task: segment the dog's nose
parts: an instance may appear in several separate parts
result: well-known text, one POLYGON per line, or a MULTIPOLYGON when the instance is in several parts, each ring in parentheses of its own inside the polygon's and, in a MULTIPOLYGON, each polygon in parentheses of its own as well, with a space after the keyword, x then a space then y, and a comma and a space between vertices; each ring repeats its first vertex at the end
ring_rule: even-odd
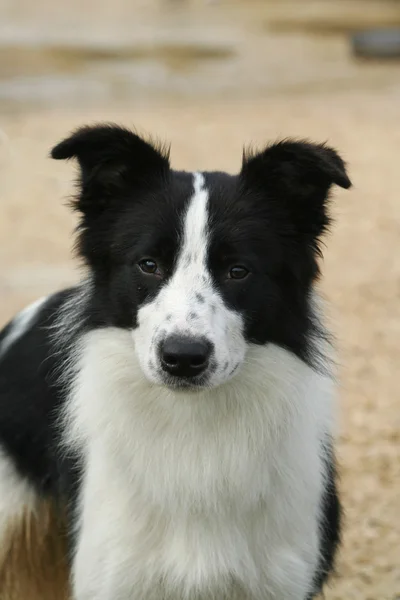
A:
POLYGON ((181 377, 190 378, 200 374, 208 367, 211 350, 211 344, 202 339, 174 335, 167 338, 162 344, 160 348, 160 357, 163 370, 177 377, 181 377))

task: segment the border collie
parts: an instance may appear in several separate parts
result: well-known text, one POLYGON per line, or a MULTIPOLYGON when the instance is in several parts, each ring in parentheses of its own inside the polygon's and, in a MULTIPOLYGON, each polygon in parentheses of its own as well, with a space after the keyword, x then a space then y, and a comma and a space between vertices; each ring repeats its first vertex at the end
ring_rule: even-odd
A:
POLYGON ((287 139, 257 152, 245 152, 240 173, 172 171, 167 149, 116 125, 81 128, 51 150, 53 159, 77 159, 80 170, 78 192, 72 204, 80 216, 77 247, 89 276, 77 287, 43 298, 22 312, 0 333, 0 542, 3 558, 15 523, 44 499, 67 509, 72 599, 80 600, 306 600, 319 593, 332 569, 340 534, 340 515, 333 446, 333 379, 329 338, 321 322, 321 305, 314 287, 319 274, 320 241, 329 224, 328 197, 331 186, 351 187, 343 161, 331 147, 287 139))

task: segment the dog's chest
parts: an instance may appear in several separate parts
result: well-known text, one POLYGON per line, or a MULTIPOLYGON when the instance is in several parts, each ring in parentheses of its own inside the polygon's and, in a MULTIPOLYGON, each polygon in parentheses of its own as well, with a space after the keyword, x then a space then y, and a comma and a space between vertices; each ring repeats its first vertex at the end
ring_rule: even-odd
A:
POLYGON ((266 553, 271 524, 269 520, 265 494, 269 487, 265 463, 257 456, 240 458, 230 449, 216 454, 216 448, 208 448, 208 452, 192 454, 187 446, 186 453, 178 454, 176 444, 163 448, 154 442, 151 452, 138 444, 131 456, 130 471, 121 469, 123 458, 117 471, 109 462, 110 454, 106 457, 96 453, 97 468, 92 465, 91 474, 97 472, 102 475, 94 484, 87 497, 87 512, 101 511, 94 523, 102 523, 105 529, 100 538, 112 540, 110 545, 115 548, 115 563, 124 564, 135 586, 142 585, 144 597, 162 581, 165 588, 162 597, 178 600, 182 598, 251 600, 259 598, 251 590, 267 563, 266 553), (99 506, 98 499, 107 498, 104 506, 99 506), (103 477, 106 469, 109 476, 103 477))
POLYGON ((178 509, 175 513, 146 505, 136 498, 137 503, 131 510, 125 522, 125 526, 117 543, 119 550, 123 553, 126 564, 130 563, 146 588, 151 589, 157 586, 157 581, 162 582, 166 598, 192 598, 192 594, 196 592, 195 598, 200 600, 217 597, 221 600, 225 598, 236 598, 240 600, 254 600, 257 596, 251 592, 255 582, 259 582, 263 570, 266 566, 266 550, 268 546, 268 515, 264 505, 253 509, 240 512, 236 509, 226 510, 188 511, 178 509))

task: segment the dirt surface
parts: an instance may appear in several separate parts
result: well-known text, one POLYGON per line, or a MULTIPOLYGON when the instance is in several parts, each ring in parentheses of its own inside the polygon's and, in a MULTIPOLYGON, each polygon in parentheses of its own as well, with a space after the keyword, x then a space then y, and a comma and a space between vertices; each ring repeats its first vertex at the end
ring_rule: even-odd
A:
MULTIPOLYGON (((10 1, 2 11, 19 42, 19 50, 10 48, 10 33, 0 33, 9 60, 0 54, 0 181, 0 319, 3 323, 30 301, 75 281, 79 275, 70 254, 74 219, 62 202, 72 190, 73 166, 48 160, 48 149, 77 124, 109 119, 150 133, 172 142, 172 164, 183 169, 239 169, 243 143, 261 144, 285 136, 303 136, 335 145, 347 160, 354 187, 350 192, 336 191, 332 208, 337 223, 326 245, 322 290, 330 304, 329 318, 337 339, 340 385, 339 453, 346 521, 337 577, 326 594, 326 600, 394 600, 400 598, 400 419, 398 375, 400 364, 400 197, 399 193, 400 103, 400 64, 359 64, 350 59, 347 39, 337 34, 337 22, 329 36, 289 33, 281 34, 268 30, 268 19, 282 19, 282 4, 266 3, 272 7, 268 15, 260 5, 249 3, 247 13, 224 12, 224 6, 174 1, 154 13, 132 1, 127 8, 122 1, 114 3, 118 10, 97 14, 83 53, 80 35, 91 18, 88 11, 78 19, 75 2, 71 2, 68 14, 46 14, 44 0, 35 4, 10 1), (124 10, 130 15, 135 4, 138 17, 131 26, 142 36, 136 45, 129 44, 124 10), (116 79, 129 71, 130 85, 120 88, 116 79), (38 34, 41 17, 55 24, 38 34), (63 44, 53 32, 63 29, 63 44), (99 45, 109 49, 99 60, 99 45), (15 77, 11 61, 16 60, 15 77)), ((284 19, 292 28, 296 14, 285 12, 284 19)), ((366 10, 360 0, 360 23, 366 10)), ((315 3, 324 17, 323 2, 315 3)))

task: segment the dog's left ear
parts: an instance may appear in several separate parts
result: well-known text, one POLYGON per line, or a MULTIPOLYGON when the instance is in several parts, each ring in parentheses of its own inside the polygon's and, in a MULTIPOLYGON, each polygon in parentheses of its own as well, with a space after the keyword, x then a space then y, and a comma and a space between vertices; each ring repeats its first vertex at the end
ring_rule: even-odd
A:
POLYGON ((55 159, 66 159, 77 158, 80 169, 80 193, 75 203, 75 208, 85 215, 99 214, 107 207, 118 201, 118 192, 124 184, 128 184, 133 196, 136 189, 166 176, 169 170, 169 151, 145 140, 132 131, 113 124, 102 124, 100 125, 80 128, 53 148, 50 156, 55 159))
POLYGON ((256 154, 244 154, 242 170, 240 175, 244 186, 264 194, 275 206, 281 218, 290 219, 293 233, 307 237, 316 238, 322 234, 329 223, 329 219, 326 209, 326 203, 331 186, 335 184, 346 189, 350 187, 351 183, 346 172, 345 164, 335 150, 323 144, 315 144, 305 141, 286 140, 275 144, 256 154))

